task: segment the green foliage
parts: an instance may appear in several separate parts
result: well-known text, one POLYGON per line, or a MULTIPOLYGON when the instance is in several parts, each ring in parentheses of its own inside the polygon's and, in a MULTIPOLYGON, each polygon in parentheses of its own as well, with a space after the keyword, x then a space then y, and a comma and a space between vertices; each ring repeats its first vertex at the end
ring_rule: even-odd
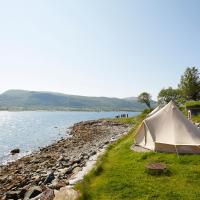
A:
POLYGON ((200 105, 200 101, 187 101, 185 104, 185 105, 187 108, 194 107, 198 107, 199 109, 200 105))
POLYGON ((192 117, 192 121, 197 122, 195 123, 200 123, 200 115, 195 115, 193 116, 192 117))
POLYGON ((145 116, 151 112, 153 111, 152 107, 151 109, 147 109, 143 110, 144 111, 140 114, 144 116, 145 116))
MULTIPOLYGON (((135 134, 137 126, 130 132, 131 133, 110 146, 105 154, 99 160, 96 168, 89 173, 82 182, 77 185, 77 187, 81 192, 82 195, 81 200, 120 200, 124 199, 129 200, 177 200, 200 199, 200 159, 199 155, 179 155, 179 158, 176 154, 160 153, 151 152, 143 153, 133 152, 130 148, 133 143, 133 137, 135 134), (161 162, 167 164, 168 171, 163 176, 153 176, 146 173, 145 168, 147 164, 154 162, 161 162)), ((135 118, 137 124, 141 123, 144 116, 140 115, 135 118)))
POLYGON ((141 103, 142 103, 146 104, 149 109, 151 109, 151 95, 148 93, 146 92, 141 93, 138 97, 138 101, 141 103))
POLYGON ((158 98, 158 104, 162 105, 168 103, 172 100, 178 103, 179 101, 180 103, 182 96, 181 98, 181 93, 179 89, 174 89, 171 87, 170 87, 166 89, 162 89, 159 93, 158 98))
POLYGON ((185 72, 181 77, 180 84, 179 83, 179 88, 181 92, 183 97, 187 100, 200 100, 200 78, 198 68, 194 67, 188 67, 185 72))

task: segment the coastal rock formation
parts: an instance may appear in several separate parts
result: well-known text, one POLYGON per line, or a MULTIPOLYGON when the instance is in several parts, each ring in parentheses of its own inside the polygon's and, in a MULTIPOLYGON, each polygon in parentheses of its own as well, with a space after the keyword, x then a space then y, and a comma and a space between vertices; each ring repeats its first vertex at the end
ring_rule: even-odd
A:
POLYGON ((10 154, 11 153, 13 155, 18 154, 16 153, 20 153, 20 149, 18 148, 16 149, 11 150, 10 154))
POLYGON ((69 184, 69 180, 83 168, 90 157, 96 154, 99 150, 128 132, 132 127, 132 125, 123 124, 115 122, 103 120, 96 121, 91 121, 76 123, 71 129, 71 138, 63 139, 51 145, 41 149, 37 152, 22 158, 6 166, 0 166, 0 199, 22 199, 26 200, 31 199, 35 200, 40 199, 52 199, 60 189, 65 188, 69 184))

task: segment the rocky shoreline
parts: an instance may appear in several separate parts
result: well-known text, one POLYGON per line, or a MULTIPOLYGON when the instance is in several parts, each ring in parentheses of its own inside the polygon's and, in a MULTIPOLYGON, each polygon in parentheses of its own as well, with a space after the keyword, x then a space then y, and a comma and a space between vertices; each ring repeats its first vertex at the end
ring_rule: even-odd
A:
POLYGON ((56 199, 55 195, 59 190, 63 191, 66 186, 69 185, 71 179, 79 172, 83 169, 89 159, 106 146, 130 131, 132 125, 104 120, 99 120, 95 121, 88 121, 75 124, 71 129, 71 135, 72 137, 61 140, 47 147, 41 149, 40 151, 24 157, 6 166, 0 166, 0 199, 27 200, 31 199, 36 200, 38 199, 43 200, 51 200, 56 199))

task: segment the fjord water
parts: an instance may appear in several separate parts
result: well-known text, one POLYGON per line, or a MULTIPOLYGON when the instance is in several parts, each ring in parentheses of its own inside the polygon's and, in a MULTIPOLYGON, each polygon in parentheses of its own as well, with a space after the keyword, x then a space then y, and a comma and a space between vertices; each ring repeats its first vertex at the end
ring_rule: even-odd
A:
POLYGON ((62 138, 67 136, 67 129, 75 123, 82 121, 89 120, 114 117, 123 113, 128 113, 130 117, 139 114, 136 112, 53 112, 33 111, 15 112, 11 112, 1 111, 0 114, 0 165, 16 159, 32 152, 39 149, 40 147, 44 147, 51 144, 56 141, 62 138), (13 156, 10 155, 10 151, 15 148, 20 148, 20 154, 13 156))

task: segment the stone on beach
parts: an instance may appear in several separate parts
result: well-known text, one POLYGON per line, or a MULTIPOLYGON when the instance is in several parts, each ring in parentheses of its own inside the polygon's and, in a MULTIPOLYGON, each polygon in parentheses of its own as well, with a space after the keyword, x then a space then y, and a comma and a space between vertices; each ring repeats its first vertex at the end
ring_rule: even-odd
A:
POLYGON ((54 193, 55 192, 51 189, 47 189, 41 194, 40 199, 41 200, 53 200, 55 196, 54 193))
POLYGON ((6 200, 9 199, 17 200, 19 196, 20 192, 21 191, 9 191, 11 192, 7 192, 5 196, 5 198, 6 200))
POLYGON ((42 193, 42 191, 41 187, 37 186, 33 186, 35 187, 31 187, 27 192, 25 195, 24 200, 28 200, 32 198, 36 197, 42 193))
POLYGON ((13 155, 20 153, 20 150, 21 149, 17 148, 10 151, 12 152, 9 152, 13 155))
POLYGON ((55 194, 55 196, 54 200, 76 200, 78 199, 80 195, 78 194, 80 193, 75 190, 71 188, 67 187, 64 187, 60 189, 60 191, 55 194))
POLYGON ((49 184, 50 183, 55 179, 54 172, 50 172, 47 176, 47 177, 44 182, 44 184, 49 184))

